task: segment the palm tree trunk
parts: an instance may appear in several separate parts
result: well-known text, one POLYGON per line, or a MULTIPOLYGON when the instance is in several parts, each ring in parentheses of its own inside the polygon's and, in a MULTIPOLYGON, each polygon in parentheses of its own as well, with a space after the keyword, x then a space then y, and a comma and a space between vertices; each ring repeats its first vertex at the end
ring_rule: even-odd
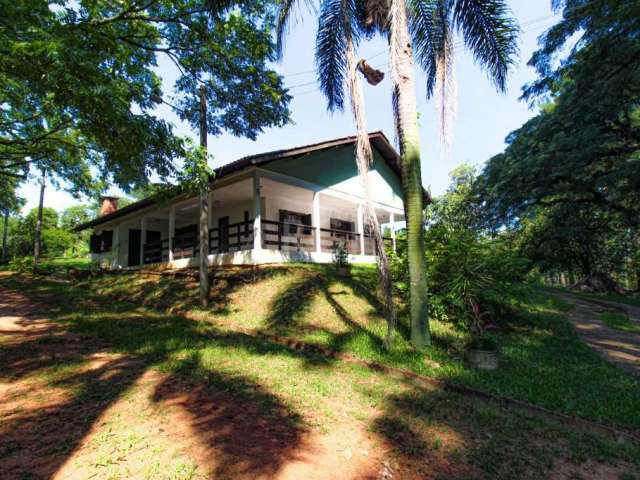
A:
POLYGON ((372 152, 366 125, 366 118, 365 107, 361 83, 356 71, 357 67, 352 39, 347 38, 347 79, 353 116, 357 131, 356 154, 356 162, 365 197, 365 216, 367 224, 374 237, 374 242, 378 256, 378 269, 387 325, 386 347, 390 348, 396 321, 396 313, 393 301, 391 278, 389 270, 389 263, 382 236, 380 226, 371 199, 368 174, 370 165, 372 161, 372 152))
POLYGON ((426 259, 424 253, 423 196, 421 177, 420 150, 416 102, 413 54, 409 32, 405 0, 392 0, 390 11, 390 28, 389 32, 390 58, 394 99, 395 120, 402 165, 405 212, 407 228, 407 247, 410 281, 411 342, 416 348, 420 349, 430 344, 431 340, 429 331, 426 276, 426 259))
POLYGON ((42 171, 41 185, 38 209, 37 220, 35 228, 34 240, 34 270, 36 270, 38 266, 39 261, 41 252, 41 237, 43 218, 43 207, 44 197, 46 182, 46 171, 44 168, 42 171))

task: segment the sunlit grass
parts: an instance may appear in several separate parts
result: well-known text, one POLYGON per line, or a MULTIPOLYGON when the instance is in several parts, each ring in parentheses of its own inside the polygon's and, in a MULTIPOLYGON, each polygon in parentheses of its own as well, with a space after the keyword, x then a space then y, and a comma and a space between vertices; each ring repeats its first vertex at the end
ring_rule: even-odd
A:
POLYGON ((479 371, 469 367, 465 360, 465 347, 469 334, 456 325, 431 319, 433 346, 420 353, 409 344, 407 318, 401 314, 392 350, 387 352, 383 344, 387 327, 376 300, 376 270, 369 266, 355 266, 352 278, 337 278, 329 266, 302 266, 219 271, 213 285, 211 310, 201 311, 197 306, 198 286, 193 280, 152 275, 107 275, 87 282, 84 286, 99 294, 141 303, 168 311, 178 311, 222 331, 265 332, 291 337, 368 360, 407 369, 422 374, 467 385, 498 394, 528 401, 552 409, 587 418, 624 425, 640 426, 640 386, 637 380, 602 359, 578 338, 565 314, 571 305, 531 287, 524 299, 511 299, 512 315, 501 323, 506 326, 496 333, 501 347, 501 368, 494 372, 479 371))
MULTIPOLYGON (((555 321, 564 326, 561 305, 543 295, 535 294, 526 304, 530 317, 521 319, 513 331, 504 332, 505 362, 502 370, 485 376, 467 368, 460 350, 465 334, 450 324, 432 322, 435 345, 422 354, 412 350, 401 329, 391 353, 380 346, 387 327, 375 304, 370 303, 358 282, 368 283, 366 270, 360 279, 337 279, 325 270, 295 268, 286 272, 269 271, 252 279, 228 279, 231 284, 218 300, 225 298, 226 304, 195 320, 154 308, 153 289, 144 287, 146 277, 134 275, 107 275, 78 286, 16 277, 0 280, 1 284, 48 303, 48 315, 74 332, 94 336, 109 345, 111 350, 171 376, 182 376, 260 408, 265 416, 327 434, 345 422, 364 422, 369 431, 391 443, 398 454, 423 461, 425 455, 446 456, 448 462, 469 464, 493 478, 536 478, 522 474, 528 471, 538 474, 551 467, 550 458, 556 458, 559 438, 566 449, 640 462, 639 453, 626 448, 610 450, 607 443, 598 443, 503 412, 496 408, 446 392, 426 392, 360 366, 294 350, 243 333, 265 329, 280 317, 279 334, 303 337, 353 355, 497 391, 499 387, 513 388, 507 395, 528 384, 534 390, 543 378, 522 377, 516 387, 512 386, 525 367, 542 360, 545 365, 560 363, 555 348, 562 342, 544 347, 555 333, 555 321), (300 299, 293 295, 280 310, 273 310, 278 299, 290 293, 290 285, 304 283, 308 288, 300 299), (505 452, 496 457, 489 452, 505 452), (302 308, 283 308, 304 304, 302 308)), ((163 306, 170 303, 172 292, 183 302, 181 309, 190 312, 191 292, 184 293, 187 280, 173 279, 164 285, 163 306)), ((602 417, 608 419, 624 414, 632 417, 638 411, 624 401, 603 406, 602 417)), ((58 384, 76 385, 64 378, 75 375, 73 366, 49 369, 47 379, 58 384)), ((573 353, 571 341, 561 361, 580 361, 584 352, 573 353)), ((560 394, 555 378, 567 378, 558 367, 550 376, 550 389, 560 394)), ((591 394, 601 401, 597 388, 602 383, 601 373, 596 370, 591 394)), ((103 460, 106 464, 114 460, 106 450, 103 460)), ((634 393, 630 386, 628 392, 614 390, 613 395, 634 393)), ((86 396, 86 387, 73 392, 86 396)), ((120 399, 126 396, 127 390, 119 392, 120 399)), ((567 380, 569 390, 576 386, 567 380)), ((184 471, 192 472, 190 463, 184 471)), ((535 392, 526 393, 535 399, 535 392)))
POLYGON ((612 312, 602 312, 598 317, 609 327, 618 330, 633 333, 640 333, 640 323, 631 320, 628 315, 622 313, 612 312))

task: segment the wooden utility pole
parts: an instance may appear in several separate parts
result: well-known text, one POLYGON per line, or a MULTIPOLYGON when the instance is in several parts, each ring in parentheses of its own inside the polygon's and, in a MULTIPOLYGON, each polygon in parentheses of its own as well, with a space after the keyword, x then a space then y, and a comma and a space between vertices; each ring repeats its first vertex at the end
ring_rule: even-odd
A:
POLYGON ((44 197, 46 182, 46 169, 43 169, 42 172, 40 194, 38 210, 37 219, 35 230, 34 253, 34 270, 37 269, 38 264, 41 251, 41 237, 43 218, 43 207, 44 197))
MULTIPOLYGON (((208 205, 208 185, 201 187, 200 195, 199 240, 199 252, 200 262, 199 269, 200 303, 202 307, 207 307, 209 302, 208 254, 209 250, 208 205)), ((207 149, 207 112, 205 87, 201 84, 200 89, 200 116, 199 120, 200 126, 200 144, 206 153, 207 149)))

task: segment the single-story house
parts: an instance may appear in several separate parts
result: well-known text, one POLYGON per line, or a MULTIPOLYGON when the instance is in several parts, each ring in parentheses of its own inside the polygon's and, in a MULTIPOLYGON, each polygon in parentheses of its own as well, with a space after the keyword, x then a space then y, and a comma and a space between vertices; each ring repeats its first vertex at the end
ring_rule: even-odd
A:
MULTIPOLYGON (((376 262, 374 242, 363 219, 363 189, 355 163, 355 137, 346 137, 304 146, 245 157, 216 169, 209 193, 209 265, 216 265, 277 263, 290 261, 331 262, 336 245, 340 244, 348 251, 350 261, 368 263, 376 262)), ((150 264, 163 264, 175 268, 198 265, 199 251, 199 199, 197 195, 176 194, 175 196, 150 197, 118 209, 116 197, 104 197, 100 215, 95 219, 80 226, 77 230, 92 229, 90 248, 93 260, 115 267, 137 267, 150 264)), ((404 222, 404 212, 399 155, 381 131, 369 134, 374 156, 369 175, 373 203, 379 222, 387 233, 386 240, 395 246, 395 234, 398 223, 404 222)))

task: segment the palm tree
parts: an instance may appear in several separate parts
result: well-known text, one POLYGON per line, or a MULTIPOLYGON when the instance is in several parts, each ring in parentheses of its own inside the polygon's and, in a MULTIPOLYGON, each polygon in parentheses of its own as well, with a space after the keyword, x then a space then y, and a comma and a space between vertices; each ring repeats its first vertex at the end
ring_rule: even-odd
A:
MULTIPOLYGON (((414 63, 417 59, 427 78, 427 98, 438 92, 438 107, 442 138, 447 139, 453 110, 453 35, 458 32, 478 63, 488 71, 489 77, 499 91, 505 91, 507 74, 517 51, 517 27, 504 0, 320 0, 318 33, 316 40, 316 57, 317 75, 330 111, 343 109, 344 103, 344 87, 350 75, 348 55, 363 37, 379 34, 388 40, 394 116, 402 166, 410 282, 411 341, 416 348, 422 348, 430 343, 426 279, 425 274, 423 197, 414 71, 414 63)), ((283 38, 296 0, 283 0, 279 9, 277 29, 277 50, 282 52, 283 38)))

